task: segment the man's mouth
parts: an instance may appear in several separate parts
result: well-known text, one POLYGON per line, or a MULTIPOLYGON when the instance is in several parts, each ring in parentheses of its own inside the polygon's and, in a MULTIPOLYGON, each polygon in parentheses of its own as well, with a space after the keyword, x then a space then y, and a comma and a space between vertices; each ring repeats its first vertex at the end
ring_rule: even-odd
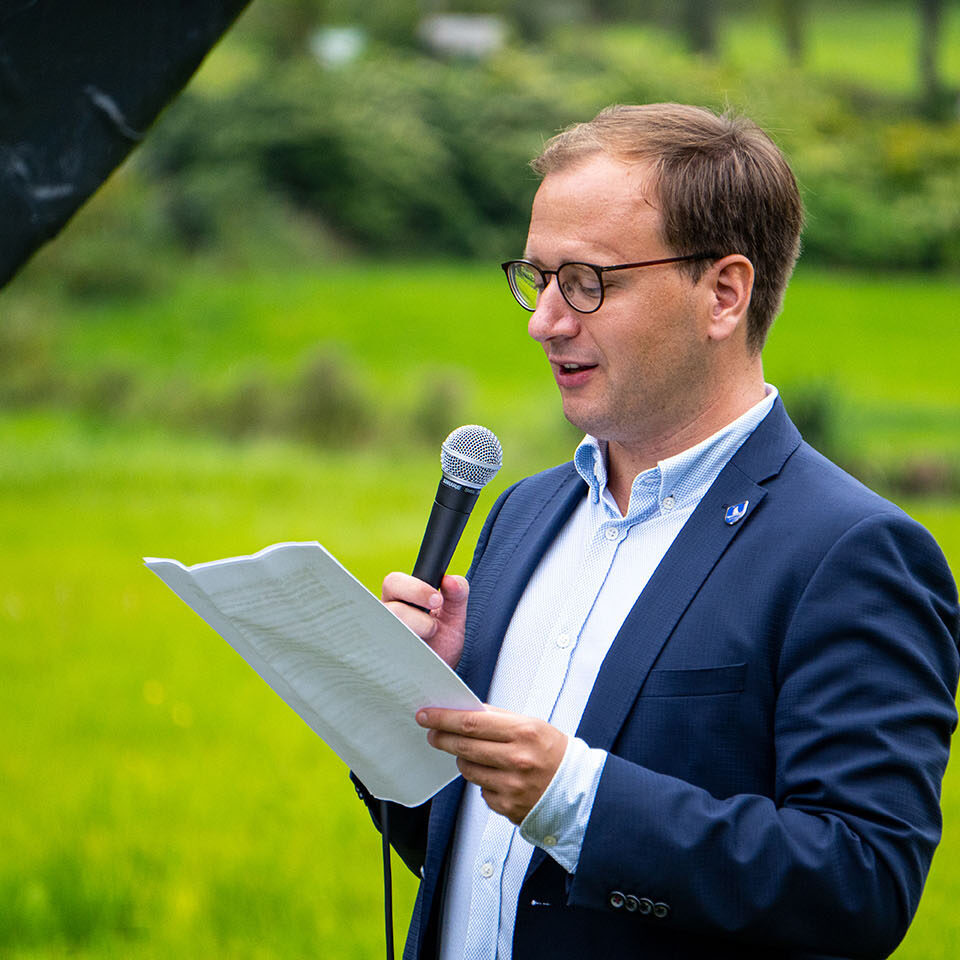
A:
POLYGON ((595 364, 583 364, 571 362, 563 362, 558 364, 559 371, 566 373, 574 373, 583 370, 591 369, 597 365, 595 364))

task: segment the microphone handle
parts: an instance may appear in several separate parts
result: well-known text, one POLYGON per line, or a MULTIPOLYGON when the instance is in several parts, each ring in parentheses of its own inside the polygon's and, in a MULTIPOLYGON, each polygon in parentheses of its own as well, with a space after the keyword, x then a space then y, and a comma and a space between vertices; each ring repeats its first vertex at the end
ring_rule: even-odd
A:
POLYGON ((461 536, 479 493, 479 489, 460 485, 443 475, 440 482, 417 559, 413 571, 414 576, 438 588, 461 536))

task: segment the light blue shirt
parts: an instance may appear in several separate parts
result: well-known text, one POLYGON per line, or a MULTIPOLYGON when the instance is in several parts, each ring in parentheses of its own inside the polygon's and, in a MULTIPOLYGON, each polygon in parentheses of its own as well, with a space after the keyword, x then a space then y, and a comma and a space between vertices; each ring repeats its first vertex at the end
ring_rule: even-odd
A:
POLYGON ((454 836, 443 913, 440 960, 511 960, 513 931, 520 888, 535 845, 541 847, 567 871, 574 872, 607 753, 574 736, 606 653, 636 600, 684 524, 731 457, 771 409, 778 392, 768 384, 766 397, 734 422, 691 449, 663 461, 634 478, 627 514, 623 516, 607 486, 606 444, 587 435, 575 451, 574 466, 590 489, 540 562, 518 604, 504 638, 487 699, 489 704, 545 720, 569 735, 567 749, 553 780, 519 827, 487 807, 477 786, 467 783, 454 836))

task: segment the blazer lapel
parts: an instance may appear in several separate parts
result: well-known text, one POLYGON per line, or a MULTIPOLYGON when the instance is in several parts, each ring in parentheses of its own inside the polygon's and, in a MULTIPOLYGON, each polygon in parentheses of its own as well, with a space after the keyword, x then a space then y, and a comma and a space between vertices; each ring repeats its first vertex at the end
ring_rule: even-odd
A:
POLYGON ((747 522, 765 495, 765 490, 743 475, 724 471, 707 493, 678 535, 629 613, 604 660, 576 733, 594 748, 610 749, 653 664, 677 622, 728 545, 747 522), (749 501, 746 513, 735 524, 725 522, 725 511, 731 506, 749 501))
POLYGON ((761 483, 776 475, 802 439, 778 399, 771 411, 723 469, 672 544, 626 618, 604 660, 576 734, 592 746, 609 750, 663 645, 702 584, 733 539, 750 520, 767 493, 761 483), (728 522, 727 509, 745 503, 749 504, 733 523, 728 522))

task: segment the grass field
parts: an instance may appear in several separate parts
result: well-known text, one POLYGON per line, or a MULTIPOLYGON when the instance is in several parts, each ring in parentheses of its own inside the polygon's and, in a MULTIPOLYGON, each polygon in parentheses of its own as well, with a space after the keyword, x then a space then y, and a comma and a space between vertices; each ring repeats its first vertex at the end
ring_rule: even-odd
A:
MULTIPOLYGON (((125 371, 135 381, 164 397, 176 383, 232 383, 253 373, 281 383, 312 350, 327 349, 364 384, 374 415, 383 420, 409 404, 437 375, 457 383, 456 415, 489 424, 513 450, 533 456, 519 466, 522 473, 566 454, 574 434, 563 431, 552 385, 539 349, 525 336, 526 315, 510 298, 497 266, 419 265, 382 270, 369 264, 215 279, 202 267, 181 273, 163 294, 129 302, 122 300, 65 305, 53 297, 15 288, 8 309, 24 323, 48 331, 50 366, 64 378, 89 376, 106 367, 125 371)), ((765 352, 766 374, 786 395, 815 387, 834 398, 839 445, 858 459, 932 451, 960 458, 960 382, 956 376, 956 357, 960 356, 960 325, 953 322, 960 293, 960 279, 861 275, 801 269, 790 285, 783 314, 774 327, 765 352)))
MULTIPOLYGON (((0 956, 15 958, 321 957, 372 958, 381 955, 379 844, 339 762, 224 643, 139 564, 143 555, 173 556, 187 563, 253 551, 281 539, 319 539, 375 590, 384 570, 410 568, 436 481, 436 452, 394 442, 383 453, 366 446, 332 452, 268 438, 236 443, 129 419, 110 422, 53 409, 0 414, 0 732, 0 956)), ((178 372, 195 379, 223 376, 255 362, 281 373, 320 341, 338 345, 387 407, 431 370, 461 367, 469 388, 462 408, 503 435, 506 464, 471 523, 453 568, 463 570, 485 506, 503 485, 566 454, 573 436, 558 427, 554 387, 495 271, 449 265, 413 270, 355 267, 345 271, 222 279, 186 274, 163 300, 86 307, 51 319, 54 364, 76 372, 107 357, 158 383, 178 372)), ((798 277, 768 349, 767 377, 785 387, 813 381, 831 384, 867 435, 866 446, 957 448, 957 282, 805 273, 798 277)), ((944 788, 945 832, 918 918, 898 958, 951 960, 960 954, 960 767, 953 763, 944 788)), ((903 505, 936 533, 955 571, 960 570, 960 503, 925 499, 903 505)), ((415 886, 397 863, 397 936, 404 930, 415 886)), ((7 303, 17 310, 37 310, 37 303, 15 290, 7 303)))

